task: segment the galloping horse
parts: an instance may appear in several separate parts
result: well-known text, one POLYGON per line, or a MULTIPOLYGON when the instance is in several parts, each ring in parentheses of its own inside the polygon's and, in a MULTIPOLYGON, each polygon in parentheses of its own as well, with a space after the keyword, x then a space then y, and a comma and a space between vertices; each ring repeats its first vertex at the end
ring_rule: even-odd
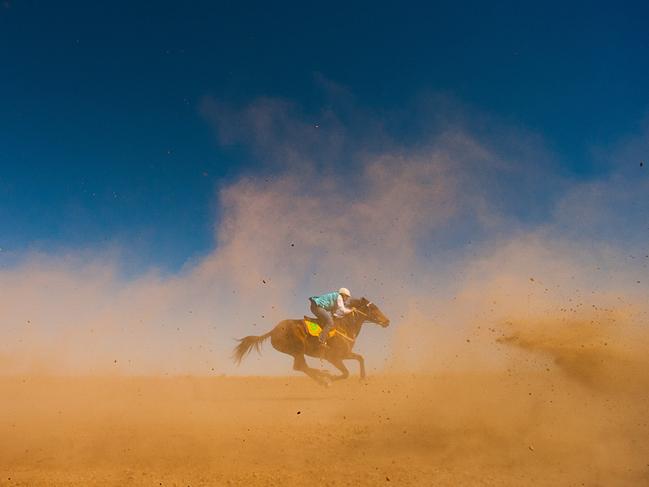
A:
MULTIPOLYGON (((389 325, 390 321, 375 304, 364 298, 351 300, 349 304, 353 309, 352 313, 335 320, 336 334, 329 338, 326 345, 320 344, 317 336, 313 336, 308 333, 304 321, 300 319, 290 319, 281 321, 269 332, 260 336, 248 336, 239 340, 239 345, 234 349, 233 358, 238 365, 253 347, 259 352, 261 344, 270 337, 272 346, 280 352, 290 355, 294 358, 293 369, 303 372, 322 385, 328 385, 330 381, 344 379, 349 376, 349 372, 342 360, 351 359, 359 361, 361 379, 365 377, 364 357, 351 351, 365 321, 377 324, 385 328, 389 325), (328 372, 318 370, 308 366, 305 359, 305 355, 325 359, 341 371, 340 375, 332 377, 328 372)), ((310 321, 317 323, 317 319, 304 317, 310 321)))

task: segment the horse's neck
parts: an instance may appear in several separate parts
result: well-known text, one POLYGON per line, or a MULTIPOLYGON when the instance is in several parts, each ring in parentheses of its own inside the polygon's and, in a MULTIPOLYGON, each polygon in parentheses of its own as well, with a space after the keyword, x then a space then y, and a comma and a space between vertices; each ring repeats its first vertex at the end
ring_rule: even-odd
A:
POLYGON ((341 324, 342 324, 346 332, 355 338, 359 335, 363 322, 362 317, 348 316, 347 316, 341 320, 341 324))

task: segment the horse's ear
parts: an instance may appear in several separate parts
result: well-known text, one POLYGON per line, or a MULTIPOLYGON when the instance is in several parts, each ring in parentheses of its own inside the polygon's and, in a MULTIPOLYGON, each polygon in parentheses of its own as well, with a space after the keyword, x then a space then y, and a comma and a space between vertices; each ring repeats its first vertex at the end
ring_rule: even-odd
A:
POLYGON ((369 301, 367 298, 363 297, 362 296, 361 301, 362 305, 366 305, 369 301))

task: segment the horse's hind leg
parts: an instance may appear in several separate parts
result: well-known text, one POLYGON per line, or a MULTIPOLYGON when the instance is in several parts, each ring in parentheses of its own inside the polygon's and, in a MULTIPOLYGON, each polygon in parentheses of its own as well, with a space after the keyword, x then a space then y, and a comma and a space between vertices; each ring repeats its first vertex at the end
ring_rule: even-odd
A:
POLYGON ((294 361, 293 368, 294 370, 303 372, 311 378, 317 382, 322 385, 328 385, 327 379, 326 381, 324 377, 329 377, 326 373, 321 372, 308 366, 305 359, 304 355, 294 355, 294 361))

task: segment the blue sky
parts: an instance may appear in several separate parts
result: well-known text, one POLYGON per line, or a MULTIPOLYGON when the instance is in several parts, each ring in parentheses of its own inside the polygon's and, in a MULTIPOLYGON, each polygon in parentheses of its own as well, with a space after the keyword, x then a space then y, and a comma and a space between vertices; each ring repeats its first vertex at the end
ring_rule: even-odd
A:
MULTIPOLYGON (((583 2, 529 5, 521 2, 354 3, 284 4, 216 2, 140 2, 46 2, 6 0, 0 10, 0 266, 28 249, 51 253, 82 249, 119 249, 121 257, 132 269, 155 267, 173 271, 214 248, 214 228, 221 214, 215 196, 217 189, 247 174, 277 170, 242 137, 236 144, 222 145, 201 107, 206 97, 240 108, 264 96, 286 100, 298 107, 301 118, 319 117, 330 103, 321 81, 340 86, 354 98, 354 111, 365 115, 341 117, 348 132, 364 131, 359 125, 374 117, 382 120, 392 138, 417 145, 427 136, 422 128, 435 110, 412 110, 423 97, 442 97, 469 114, 483 115, 482 130, 488 135, 491 122, 537 136, 561 173, 583 183, 614 170, 595 156, 593 150, 606 150, 645 127, 649 105, 649 7, 644 3, 583 2)), ((522 217, 538 218, 531 204, 517 210, 522 217)), ((341 158, 331 158, 332 169, 345 166, 341 158)))

